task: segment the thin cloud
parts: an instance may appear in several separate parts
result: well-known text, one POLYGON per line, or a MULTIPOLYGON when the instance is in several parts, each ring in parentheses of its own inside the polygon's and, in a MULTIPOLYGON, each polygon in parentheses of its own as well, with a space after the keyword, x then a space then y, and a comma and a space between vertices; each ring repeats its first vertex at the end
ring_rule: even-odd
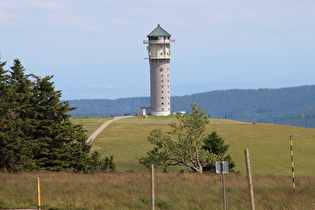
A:
POLYGON ((36 7, 44 9, 55 10, 65 9, 69 8, 69 6, 63 3, 58 2, 54 1, 50 1, 34 0, 28 0, 27 3, 36 7))
POLYGON ((87 85, 91 88, 97 88, 112 89, 119 89, 119 86, 113 85, 107 84, 109 85, 101 85, 93 84, 91 85, 87 85))
POLYGON ((46 19, 54 25, 59 27, 63 27, 67 28, 69 27, 75 29, 81 29, 93 31, 97 31, 99 30, 99 26, 97 24, 96 25, 92 19, 84 17, 84 16, 73 14, 65 16, 61 16, 53 15, 53 14, 46 19))

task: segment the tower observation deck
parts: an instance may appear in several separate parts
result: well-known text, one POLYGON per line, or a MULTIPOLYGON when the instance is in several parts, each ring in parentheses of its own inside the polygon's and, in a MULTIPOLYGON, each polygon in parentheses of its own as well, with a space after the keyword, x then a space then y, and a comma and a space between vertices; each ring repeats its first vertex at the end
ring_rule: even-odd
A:
POLYGON ((148 44, 147 48, 148 52, 148 57, 150 65, 150 98, 151 104, 150 111, 151 115, 160 116, 166 116, 171 114, 170 105, 170 59, 172 59, 171 54, 171 43, 175 43, 175 40, 170 39, 171 35, 167 32, 159 25, 148 35, 147 34, 148 40, 143 41, 144 44, 148 44))

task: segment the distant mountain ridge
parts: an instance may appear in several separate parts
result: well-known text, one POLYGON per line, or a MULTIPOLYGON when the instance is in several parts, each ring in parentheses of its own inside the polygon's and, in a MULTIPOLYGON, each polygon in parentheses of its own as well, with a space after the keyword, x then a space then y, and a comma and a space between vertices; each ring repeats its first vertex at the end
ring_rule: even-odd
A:
MULTIPOLYGON (((294 87, 271 89, 266 88, 260 89, 240 89, 220 90, 181 96, 175 96, 171 97, 171 112, 184 111, 190 110, 191 103, 196 103, 198 107, 204 108, 207 114, 214 118, 224 118, 241 121, 272 123, 311 128, 315 128, 315 85, 306 85, 302 86, 294 87)), ((115 115, 133 114, 141 107, 146 106, 150 106, 150 97, 133 97, 131 98, 124 98, 112 100, 106 99, 91 99, 69 100, 71 106, 77 107, 77 109, 69 113, 74 117, 101 117, 115 115)))

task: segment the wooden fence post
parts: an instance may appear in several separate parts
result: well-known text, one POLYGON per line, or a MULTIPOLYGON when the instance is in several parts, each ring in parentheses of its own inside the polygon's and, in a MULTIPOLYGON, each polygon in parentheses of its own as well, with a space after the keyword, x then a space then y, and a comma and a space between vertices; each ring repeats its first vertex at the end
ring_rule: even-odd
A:
POLYGON ((253 188, 252 179, 250 163, 249 153, 248 149, 243 150, 245 151, 246 166, 247 172, 248 183, 249 189, 250 201, 251 209, 254 210, 255 210, 254 197, 253 188))
POLYGON ((151 209, 154 210, 155 208, 155 192, 154 177, 154 164, 151 164, 151 209))
POLYGON ((38 176, 36 180, 37 184, 37 204, 38 210, 42 209, 41 208, 41 200, 40 185, 40 179, 38 176))

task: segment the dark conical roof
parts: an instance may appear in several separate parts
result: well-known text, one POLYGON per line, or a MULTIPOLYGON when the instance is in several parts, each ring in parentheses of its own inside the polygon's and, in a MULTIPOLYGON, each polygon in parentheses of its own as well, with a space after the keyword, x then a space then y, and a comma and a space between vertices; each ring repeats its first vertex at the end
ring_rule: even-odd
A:
POLYGON ((163 29, 160 25, 159 23, 158 25, 151 33, 146 36, 149 37, 169 37, 172 35, 170 34, 163 29))

